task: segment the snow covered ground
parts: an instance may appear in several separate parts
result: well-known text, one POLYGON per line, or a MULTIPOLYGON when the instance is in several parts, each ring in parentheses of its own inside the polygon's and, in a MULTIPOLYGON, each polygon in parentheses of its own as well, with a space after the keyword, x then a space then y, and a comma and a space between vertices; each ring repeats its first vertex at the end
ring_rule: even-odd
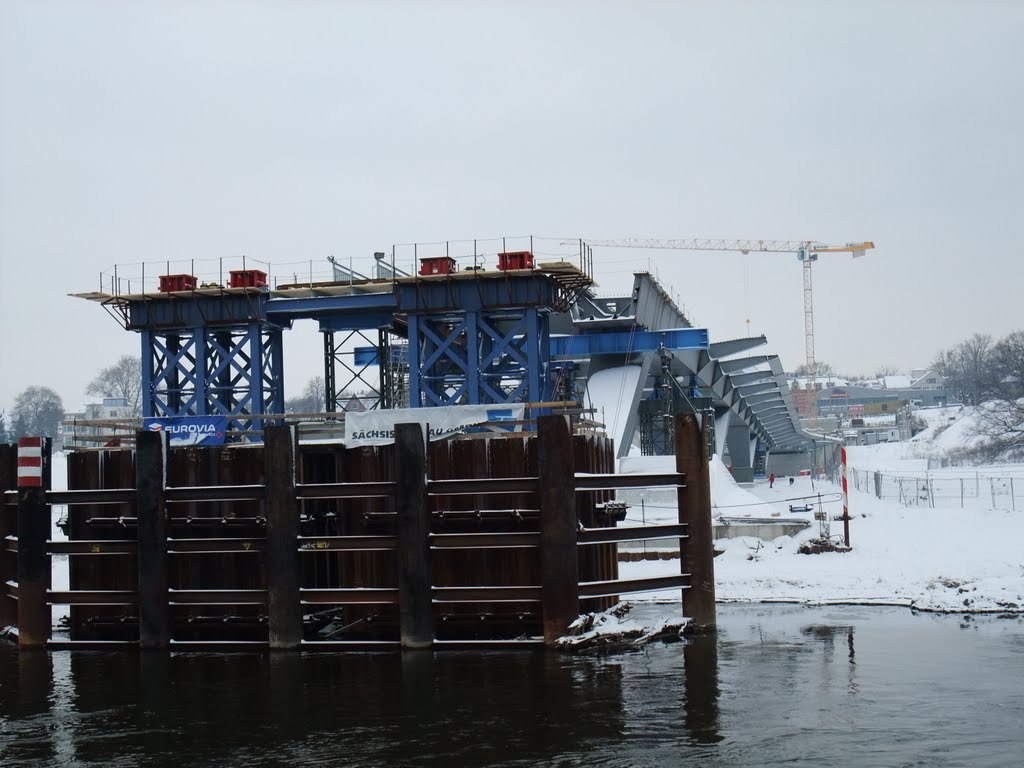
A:
MULTIPOLYGON (((715 559, 716 596, 720 601, 790 601, 806 603, 872 603, 905 605, 924 610, 959 612, 1024 612, 1024 509, 1013 511, 992 509, 983 497, 967 508, 907 507, 893 499, 877 500, 871 493, 849 491, 851 552, 803 555, 796 552, 801 542, 819 535, 819 525, 810 515, 789 513, 789 505, 817 504, 817 494, 822 494, 822 508, 832 517, 842 516, 841 488, 831 483, 798 476, 792 486, 782 477, 772 489, 764 480, 749 488, 739 488, 717 458, 711 464, 713 515, 812 519, 811 527, 792 538, 784 536, 769 542, 748 537, 716 540, 715 547, 725 552, 715 559)), ((857 447, 849 450, 851 466, 894 472, 904 471, 925 452, 940 452, 943 446, 927 436, 908 443, 857 447)), ((676 513, 670 499, 646 497, 643 507, 632 506, 627 519, 632 524, 674 521, 676 513)), ((622 579, 678 573, 678 560, 619 563, 622 579)), ((664 458, 630 458, 622 461, 621 471, 662 471, 669 468, 664 458)), ((646 594, 648 600, 678 600, 677 591, 646 594)), ((992 466, 978 471, 996 472, 1019 471, 1019 467, 992 466)), ((832 536, 842 535, 842 521, 830 522, 832 536)))

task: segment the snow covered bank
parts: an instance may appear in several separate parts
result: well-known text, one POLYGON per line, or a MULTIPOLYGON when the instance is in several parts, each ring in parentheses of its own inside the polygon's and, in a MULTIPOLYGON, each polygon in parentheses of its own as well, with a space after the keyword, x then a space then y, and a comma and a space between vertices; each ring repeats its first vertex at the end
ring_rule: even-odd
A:
MULTIPOLYGON (((759 602, 764 601, 871 603, 905 605, 924 610, 960 612, 1024 612, 1024 510, 1014 512, 978 507, 966 510, 907 507, 892 499, 878 500, 872 494, 850 491, 851 552, 805 555, 796 553, 801 543, 819 534, 817 522, 796 537, 781 537, 771 542, 751 538, 719 539, 714 545, 724 553, 715 559, 716 590, 719 601, 759 602)), ((790 505, 818 504, 833 517, 841 516, 840 487, 799 476, 791 487, 787 478, 778 479, 772 489, 765 480, 750 488, 739 488, 716 459, 711 464, 713 515, 811 519, 788 511, 790 505)), ((635 578, 678 573, 678 560, 620 562, 621 578, 635 578)), ((892 444, 858 448, 860 460, 882 469, 904 459, 892 444)), ((647 524, 675 519, 676 511, 669 503, 630 509, 627 524, 638 524, 642 513, 647 524)), ((630 459, 630 471, 658 471, 664 459, 644 460, 630 459)), ((647 599, 678 600, 677 591, 648 594, 647 599)), ((831 534, 842 534, 842 522, 831 522, 831 534)))

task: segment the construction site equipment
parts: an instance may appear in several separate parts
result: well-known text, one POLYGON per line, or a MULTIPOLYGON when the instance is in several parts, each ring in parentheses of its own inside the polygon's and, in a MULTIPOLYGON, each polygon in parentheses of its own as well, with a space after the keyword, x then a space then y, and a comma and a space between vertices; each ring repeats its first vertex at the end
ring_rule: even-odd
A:
MULTIPOLYGON (((729 251, 745 253, 759 252, 796 253, 803 266, 803 284, 805 327, 805 343, 806 365, 812 389, 815 383, 817 369, 815 355, 813 305, 812 265, 820 253, 850 253, 854 258, 862 256, 875 247, 872 241, 849 243, 842 245, 830 245, 811 240, 758 240, 693 238, 685 239, 623 238, 606 240, 586 239, 585 243, 591 247, 639 248, 674 250, 729 251)), ((817 417, 817 398, 813 396, 808 399, 808 417, 814 421, 817 417)))

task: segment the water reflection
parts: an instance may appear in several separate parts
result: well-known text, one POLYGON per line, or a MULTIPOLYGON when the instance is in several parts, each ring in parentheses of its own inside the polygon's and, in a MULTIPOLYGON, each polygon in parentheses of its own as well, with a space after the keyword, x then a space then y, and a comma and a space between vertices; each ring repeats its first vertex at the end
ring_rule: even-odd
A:
POLYGON ((544 653, 446 652, 406 654, 290 654, 24 653, 0 645, 0 766, 41 766, 98 763, 106 765, 356 765, 367 766, 476 765, 528 766, 725 765, 789 765, 813 755, 842 754, 844 764, 1014 764, 1024 710, 1018 683, 1024 652, 1022 624, 979 618, 972 633, 963 632, 956 617, 916 617, 905 611, 751 608, 722 611, 719 635, 694 637, 682 644, 651 647, 640 653, 578 657, 544 653))
POLYGON ((719 696, 718 637, 708 633, 688 639, 683 649, 685 680, 685 696, 684 700, 685 714, 684 723, 691 740, 694 744, 713 744, 722 741, 724 737, 719 733, 719 696))
POLYGON ((831 686, 832 676, 828 668, 834 665, 837 637, 841 643, 845 639, 848 668, 846 682, 846 688, 852 694, 858 693, 859 689, 855 678, 856 656, 854 638, 854 627, 850 625, 814 624, 801 627, 800 631, 803 636, 808 637, 820 643, 823 664, 825 668, 820 678, 822 687, 826 689, 831 686))
POLYGON ((717 649, 713 635, 652 653, 658 669, 639 685, 638 659, 573 657, 550 653, 419 652, 396 655, 171 655, 154 652, 1 653, 0 660, 16 667, 16 685, 2 687, 0 720, 9 739, 0 754, 4 764, 170 760, 183 748, 193 760, 223 764, 260 764, 279 754, 308 762, 362 755, 367 764, 410 764, 445 753, 456 763, 485 763, 589 752, 597 747, 611 756, 627 739, 628 701, 658 702, 659 719, 683 724, 693 744, 713 744, 719 741, 717 649), (63 668, 56 681, 54 664, 63 668), (34 719, 48 724, 34 729, 34 719))

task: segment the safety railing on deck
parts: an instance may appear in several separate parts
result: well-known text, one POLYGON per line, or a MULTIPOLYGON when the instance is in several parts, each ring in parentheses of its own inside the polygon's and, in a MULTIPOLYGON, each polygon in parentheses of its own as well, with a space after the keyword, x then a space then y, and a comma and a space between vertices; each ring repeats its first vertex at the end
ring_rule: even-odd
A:
POLYGON ((498 269, 501 253, 530 252, 534 265, 557 263, 571 264, 588 278, 593 278, 593 259, 590 247, 581 239, 551 238, 529 235, 523 236, 398 244, 385 251, 361 256, 325 256, 314 259, 271 262, 245 255, 210 258, 172 259, 119 264, 101 271, 98 276, 98 292, 115 298, 158 293, 173 282, 163 278, 178 276, 194 277, 194 289, 230 288, 232 284, 232 272, 261 272, 268 287, 274 289, 305 287, 324 284, 359 284, 371 281, 388 281, 421 274, 421 259, 448 258, 453 260, 455 272, 498 269))

